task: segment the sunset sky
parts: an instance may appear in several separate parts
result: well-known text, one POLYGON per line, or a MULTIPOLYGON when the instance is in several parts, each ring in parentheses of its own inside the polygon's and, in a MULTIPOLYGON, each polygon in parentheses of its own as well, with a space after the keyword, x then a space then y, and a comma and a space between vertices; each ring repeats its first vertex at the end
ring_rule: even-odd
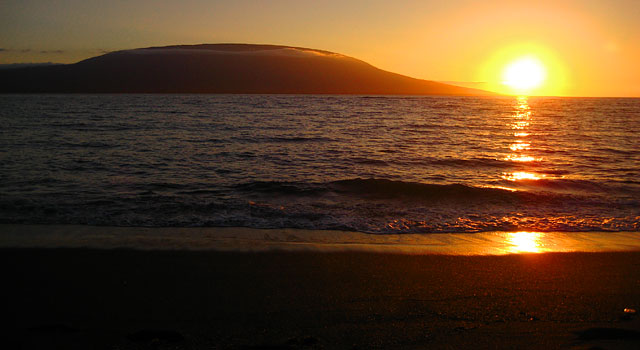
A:
POLYGON ((249 0, 221 1, 199 0, 169 1, 155 0, 100 1, 94 0, 3 0, 0 4, 0 63, 56 62, 70 63, 115 50, 165 45, 231 42, 291 45, 334 51, 363 60, 385 70, 429 80, 478 83, 467 85, 502 92, 514 92, 503 84, 507 67, 518 59, 529 58, 540 63, 545 77, 538 87, 532 89, 531 94, 581 96, 640 96, 640 0, 583 0, 519 2, 503 0, 471 1, 461 0, 439 1, 378 0, 356 1, 332 0, 327 1, 249 0))

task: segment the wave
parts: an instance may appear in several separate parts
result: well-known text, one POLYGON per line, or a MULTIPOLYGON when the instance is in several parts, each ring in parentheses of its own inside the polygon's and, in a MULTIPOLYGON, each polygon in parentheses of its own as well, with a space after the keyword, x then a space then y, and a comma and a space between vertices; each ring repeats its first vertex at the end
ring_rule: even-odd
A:
POLYGON ((275 136, 273 137, 264 137, 260 138, 250 137, 232 137, 232 140, 241 142, 246 143, 256 143, 260 144, 267 143, 296 143, 319 142, 330 142, 335 140, 328 137, 314 137, 292 136, 275 136))
POLYGON ((271 137, 263 141, 270 142, 295 143, 306 142, 328 142, 332 141, 332 139, 327 137, 271 137))
POLYGON ((85 142, 74 143, 68 142, 63 142, 57 145, 61 146, 59 147, 76 148, 84 149, 87 148, 100 148, 105 149, 116 148, 120 146, 116 144, 111 144, 103 142, 93 141, 87 141, 85 142))
MULTIPOLYGON (((552 179, 524 180, 513 181, 505 180, 490 183, 485 186, 471 186, 457 183, 453 184, 443 184, 425 183, 373 178, 354 178, 327 182, 316 182, 254 181, 232 186, 232 191, 237 191, 249 196, 254 195, 264 195, 272 197, 302 197, 328 195, 339 195, 345 198, 366 198, 384 200, 442 201, 444 200, 462 202, 470 200, 496 203, 511 204, 515 201, 522 202, 541 201, 548 202, 587 202, 607 200, 613 202, 627 197, 623 196, 608 199, 597 194, 605 194, 612 191, 619 191, 631 195, 636 193, 627 186, 614 187, 587 180, 552 179)), ((203 190, 194 190, 190 192, 180 193, 198 193, 203 190)), ((168 189, 174 186, 165 185, 168 189)), ((153 188, 159 187, 155 183, 153 188)), ((207 190, 213 193, 218 191, 207 190)))
POLYGON ((490 168, 514 168, 513 162, 501 160, 493 158, 471 158, 467 159, 453 158, 438 158, 425 157, 421 158, 415 158, 401 162, 412 165, 429 165, 444 166, 465 169, 470 169, 479 167, 490 168))
POLYGON ((474 187, 461 184, 434 184, 399 181, 384 179, 371 179, 355 178, 322 183, 310 183, 280 182, 276 181, 268 182, 260 181, 247 183, 235 186, 234 189, 250 194, 266 194, 270 196, 314 196, 332 194, 338 194, 345 198, 367 198, 383 200, 420 200, 424 201, 447 200, 453 201, 484 200, 493 201, 497 200, 510 201, 520 199, 524 196, 537 196, 533 194, 521 193, 498 188, 482 187, 474 187))
POLYGON ((253 181, 226 187, 210 187, 203 183, 177 184, 159 182, 143 185, 133 184, 113 193, 71 190, 33 195, 27 199, 7 194, 0 197, 0 223, 84 224, 118 226, 242 226, 260 228, 291 228, 356 231, 381 234, 398 233, 475 232, 524 230, 547 231, 640 231, 639 202, 634 199, 622 200, 604 196, 523 191, 510 191, 505 189, 469 186, 462 184, 434 184, 375 178, 352 178, 328 182, 253 181))
POLYGON ((383 160, 373 159, 361 157, 355 157, 357 158, 352 158, 348 161, 358 164, 368 165, 375 166, 389 166, 389 163, 383 160))
MULTIPOLYGON (((432 166, 453 168, 458 169, 476 169, 479 167, 484 168, 507 169, 511 169, 515 170, 531 168, 531 164, 524 165, 517 162, 507 161, 494 158, 467 158, 469 159, 453 158, 419 157, 399 159, 387 156, 386 159, 379 159, 364 157, 354 157, 345 159, 344 162, 376 166, 416 167, 428 167, 432 166)), ((543 173, 548 174, 561 175, 570 173, 569 171, 563 170, 542 170, 543 173)), ((390 154, 399 153, 399 150, 386 149, 379 152, 390 154)))
POLYGON ((328 188, 334 191, 368 197, 372 197, 389 199, 396 198, 401 199, 405 198, 422 199, 453 199, 457 200, 476 199, 486 200, 499 198, 506 199, 517 198, 519 195, 511 191, 494 188, 473 187, 460 184, 448 184, 444 185, 397 181, 384 179, 364 179, 358 178, 356 179, 341 180, 329 183, 328 188))
POLYGON ((254 181, 233 186, 233 189, 245 193, 257 193, 255 194, 263 193, 271 195, 276 195, 276 194, 285 196, 289 195, 302 196, 319 194, 326 191, 320 184, 316 184, 310 183, 310 184, 290 182, 266 181, 254 181))
POLYGON ((605 183, 591 180, 583 179, 544 178, 543 178, 538 179, 521 179, 516 182, 507 180, 495 182, 495 185, 508 187, 520 190, 539 192, 551 192, 557 194, 581 194, 589 196, 600 195, 610 196, 615 193, 617 198, 624 198, 630 196, 640 196, 640 189, 628 185, 623 183, 618 184, 612 180, 605 183))

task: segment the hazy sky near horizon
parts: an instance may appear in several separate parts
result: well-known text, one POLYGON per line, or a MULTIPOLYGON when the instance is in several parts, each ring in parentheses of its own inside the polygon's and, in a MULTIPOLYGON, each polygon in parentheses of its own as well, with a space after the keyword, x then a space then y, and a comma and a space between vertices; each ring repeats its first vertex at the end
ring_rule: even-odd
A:
POLYGON ((382 69, 419 78, 440 81, 483 82, 479 87, 499 89, 503 67, 521 55, 535 55, 547 68, 547 81, 538 94, 585 96, 640 96, 640 0, 580 0, 523 2, 503 0, 472 1, 464 0, 437 1, 381 0, 358 1, 254 0, 215 1, 197 0, 170 1, 156 0, 99 1, 95 0, 3 0, 0 4, 0 63, 50 62, 69 63, 115 50, 164 45, 230 42, 278 44, 323 49, 359 58, 382 69))

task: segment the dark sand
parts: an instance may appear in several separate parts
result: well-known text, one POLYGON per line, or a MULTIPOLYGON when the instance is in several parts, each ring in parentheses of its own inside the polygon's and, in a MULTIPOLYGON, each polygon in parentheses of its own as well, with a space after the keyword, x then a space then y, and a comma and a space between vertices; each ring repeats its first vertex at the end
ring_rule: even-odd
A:
POLYGON ((308 252, 268 252, 254 253, 65 249, 1 249, 4 300, 2 344, 5 349, 331 349, 395 348, 400 349, 558 349, 640 349, 640 322, 637 316, 624 316, 624 308, 640 309, 640 252, 612 253, 553 253, 533 255, 475 256, 414 255, 353 252, 320 253, 308 252))

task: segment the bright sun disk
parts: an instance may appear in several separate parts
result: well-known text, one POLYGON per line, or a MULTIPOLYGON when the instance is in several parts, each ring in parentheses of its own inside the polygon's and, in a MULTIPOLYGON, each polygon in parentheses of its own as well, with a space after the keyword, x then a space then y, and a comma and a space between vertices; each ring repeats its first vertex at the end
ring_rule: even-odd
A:
POLYGON ((511 88, 522 91, 525 90, 530 90, 539 87, 546 78, 546 72, 541 62, 535 58, 529 57, 521 58, 509 64, 505 69, 503 73, 503 83, 511 88))

